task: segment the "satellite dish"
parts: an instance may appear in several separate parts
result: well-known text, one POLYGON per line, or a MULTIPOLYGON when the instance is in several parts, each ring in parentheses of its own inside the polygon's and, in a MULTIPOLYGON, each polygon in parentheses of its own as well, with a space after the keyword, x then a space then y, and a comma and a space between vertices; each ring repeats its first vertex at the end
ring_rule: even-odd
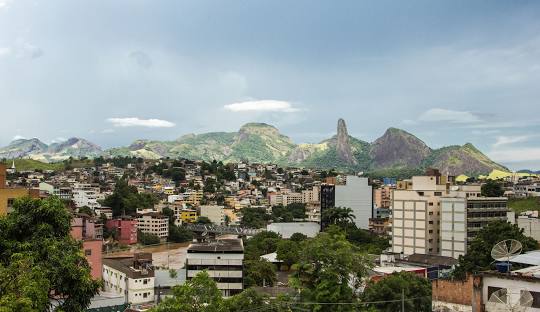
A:
POLYGON ((491 251, 491 256, 494 260, 499 261, 504 261, 509 262, 511 258, 515 256, 520 254, 522 250, 522 245, 519 241, 512 239, 507 239, 509 240, 504 240, 494 245, 491 251))
POLYGON ((506 288, 502 288, 492 293, 488 300, 486 304, 486 311, 501 312, 505 311, 516 312, 524 312, 532 306, 534 300, 532 294, 526 290, 521 290, 519 300, 512 302, 508 296, 508 292, 506 288))

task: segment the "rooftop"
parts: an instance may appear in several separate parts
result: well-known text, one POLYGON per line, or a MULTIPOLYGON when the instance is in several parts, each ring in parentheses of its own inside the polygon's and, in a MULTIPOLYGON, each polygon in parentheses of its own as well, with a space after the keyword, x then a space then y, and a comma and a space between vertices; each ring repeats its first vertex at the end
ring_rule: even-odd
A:
POLYGON ((244 248, 243 243, 241 239, 222 239, 215 241, 211 242, 199 243, 193 243, 189 245, 187 252, 190 253, 204 252, 225 253, 243 253, 244 248))
POLYGON ((130 278, 134 279, 145 278, 149 278, 154 277, 154 272, 153 268, 148 268, 145 275, 144 270, 134 268, 134 263, 135 257, 119 257, 117 258, 103 258, 103 265, 105 265, 121 272, 125 274, 130 278))

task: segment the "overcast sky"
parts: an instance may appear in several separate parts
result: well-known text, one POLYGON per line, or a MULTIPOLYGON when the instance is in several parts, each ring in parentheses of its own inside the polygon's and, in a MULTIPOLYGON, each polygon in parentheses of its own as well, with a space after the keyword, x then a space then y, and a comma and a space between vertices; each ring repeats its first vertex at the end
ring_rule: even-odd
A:
POLYGON ((235 131, 244 123, 253 121, 273 124, 296 142, 317 142, 334 134, 338 117, 346 118, 350 135, 372 142, 389 127, 402 128, 413 133, 433 147, 471 142, 494 159, 514 169, 540 168, 540 1, 512 1, 217 1, 105 0, 101 1, 45 0, 0 0, 0 145, 6 145, 16 137, 38 137, 48 143, 73 136, 84 137, 104 147, 127 145, 136 139, 174 139, 184 134, 214 131, 235 131))

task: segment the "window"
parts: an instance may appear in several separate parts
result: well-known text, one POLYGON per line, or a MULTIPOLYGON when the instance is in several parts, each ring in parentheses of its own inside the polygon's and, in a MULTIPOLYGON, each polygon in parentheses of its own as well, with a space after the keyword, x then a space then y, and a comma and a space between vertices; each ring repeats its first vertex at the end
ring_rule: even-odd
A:
POLYGON ((442 196, 442 192, 434 192, 434 196, 442 196))
POLYGON ((492 294, 499 290, 501 290, 499 293, 499 298, 500 298, 502 302, 507 303, 507 289, 498 287, 488 286, 488 301, 490 297, 491 299, 492 294))
POLYGON ((148 283, 148 279, 144 279, 143 282, 144 286, 145 285, 148 283))
POLYGON ((148 297, 148 293, 144 292, 146 293, 143 293, 143 298, 147 298, 148 297))
POLYGON ((92 254, 92 250, 90 249, 85 249, 85 256, 90 256, 92 254))
POLYGON ((424 196, 424 192, 418 192, 419 197, 420 196, 424 196))

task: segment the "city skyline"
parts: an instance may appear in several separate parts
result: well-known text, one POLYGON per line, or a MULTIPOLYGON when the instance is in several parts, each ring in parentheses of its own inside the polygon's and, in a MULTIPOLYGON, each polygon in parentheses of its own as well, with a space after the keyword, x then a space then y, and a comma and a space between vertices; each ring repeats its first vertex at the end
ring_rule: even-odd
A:
POLYGON ((106 148, 128 145, 136 139, 173 140, 184 134, 217 131, 237 131, 245 122, 264 122, 275 126, 296 142, 318 142, 335 134, 335 121, 341 117, 346 119, 352 136, 371 142, 389 127, 401 128, 413 133, 432 147, 472 142, 491 158, 514 169, 540 169, 538 106, 534 101, 540 94, 536 85, 540 77, 540 33, 539 4, 532 2, 509 3, 488 1, 465 5, 461 2, 437 3, 418 1, 405 4, 390 2, 367 3, 343 2, 339 4, 299 2, 284 7, 278 3, 165 2, 158 5, 149 1, 94 2, 75 5, 71 2, 19 1, 0 0, 0 101, 2 108, 10 117, 3 121, 0 143, 3 147, 16 137, 37 137, 49 143, 73 136, 86 138, 106 148))

